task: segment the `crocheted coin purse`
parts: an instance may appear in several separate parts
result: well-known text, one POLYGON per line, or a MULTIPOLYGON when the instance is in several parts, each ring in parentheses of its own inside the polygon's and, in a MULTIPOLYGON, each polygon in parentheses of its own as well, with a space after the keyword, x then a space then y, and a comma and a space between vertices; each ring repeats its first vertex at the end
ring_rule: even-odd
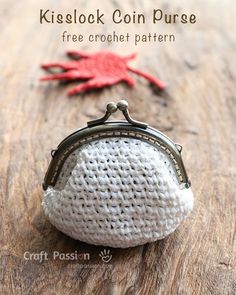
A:
POLYGON ((45 213, 53 225, 61 231, 73 238, 92 244, 124 248, 143 244, 161 239, 172 233, 193 208, 193 196, 188 178, 181 157, 181 146, 176 144, 165 135, 143 123, 133 120, 129 115, 127 102, 123 100, 116 103, 107 104, 107 110, 103 118, 89 122, 87 127, 81 129, 66 137, 52 153, 52 159, 46 174, 43 185, 44 193, 43 206, 45 213), (127 121, 112 121, 106 122, 110 115, 118 110, 122 111, 127 121))

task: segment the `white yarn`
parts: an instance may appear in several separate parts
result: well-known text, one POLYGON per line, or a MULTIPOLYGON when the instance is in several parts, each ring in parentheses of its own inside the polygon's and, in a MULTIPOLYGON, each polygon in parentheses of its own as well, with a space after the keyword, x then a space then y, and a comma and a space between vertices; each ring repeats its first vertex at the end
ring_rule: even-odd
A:
POLYGON ((61 231, 73 238, 92 244, 124 248, 139 245, 161 239, 173 232, 180 223, 193 208, 193 195, 191 189, 187 189, 179 184, 172 161, 164 151, 146 142, 137 139, 127 138, 110 138, 108 139, 100 139, 86 144, 72 153, 67 159, 60 174, 57 184, 54 188, 50 187, 45 191, 43 205, 46 214, 52 223, 61 231))

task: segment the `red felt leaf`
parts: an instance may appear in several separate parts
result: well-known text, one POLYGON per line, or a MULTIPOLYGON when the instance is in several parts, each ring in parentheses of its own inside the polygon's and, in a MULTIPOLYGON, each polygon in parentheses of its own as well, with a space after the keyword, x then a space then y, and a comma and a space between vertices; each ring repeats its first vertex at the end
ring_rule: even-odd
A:
POLYGON ((129 74, 131 72, 143 77, 155 85, 161 90, 165 87, 164 83, 151 75, 142 71, 135 69, 128 65, 129 60, 134 59, 136 55, 132 54, 128 56, 123 57, 111 52, 106 51, 98 52, 93 54, 79 51, 70 51, 66 54, 74 60, 63 62, 58 62, 43 64, 42 68, 50 71, 54 68, 60 69, 60 73, 52 73, 49 75, 41 78, 42 81, 55 80, 88 80, 69 90, 69 95, 73 95, 82 92, 92 89, 100 88, 112 85, 122 81, 126 82, 129 86, 133 86, 135 82, 129 74))

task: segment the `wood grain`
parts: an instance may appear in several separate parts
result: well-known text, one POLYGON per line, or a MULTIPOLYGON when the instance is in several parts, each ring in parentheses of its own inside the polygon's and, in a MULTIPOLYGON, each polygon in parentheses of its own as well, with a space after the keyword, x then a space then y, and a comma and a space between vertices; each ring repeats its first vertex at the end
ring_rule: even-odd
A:
POLYGON ((236 6, 234 1, 175 1, 170 4, 165 1, 109 1, 97 3, 93 1, 22 1, 2 1, 0 5, 1 41, 0 156, 0 294, 51 294, 112 294, 209 295, 236 295, 235 198, 236 160, 235 153, 236 100, 235 93, 236 67, 235 18, 236 6), (72 240, 55 229, 46 219, 41 208, 42 192, 41 185, 50 157, 50 151, 69 133, 89 120, 100 116, 107 101, 128 98, 133 117, 147 122, 165 132, 184 147, 184 159, 190 176, 195 197, 195 209, 186 221, 169 237, 155 243, 129 249, 112 249, 111 270, 101 261, 99 254, 103 247, 96 247, 72 240), (159 93, 140 78, 135 77, 137 83, 133 90, 122 84, 99 91, 91 92, 71 98, 66 97, 66 91, 72 86, 53 83, 39 83, 38 78, 43 74, 39 68, 40 63, 64 58, 64 50, 78 48, 92 51, 105 48, 124 54, 136 51, 139 55, 134 65, 159 77, 169 84, 165 92, 159 93), (193 25, 159 25, 155 27, 149 25, 109 26, 81 26, 39 25, 38 16, 40 8, 67 10, 77 8, 87 12, 99 7, 108 14, 117 7, 128 12, 135 10, 148 14, 154 7, 173 12, 178 11, 196 13, 199 21, 193 25), (72 32, 85 34, 89 32, 128 31, 143 33, 152 30, 176 34, 176 43, 153 43, 136 46, 129 44, 84 44, 61 43, 60 36, 64 28, 72 32), (31 253, 59 251, 63 253, 88 252, 91 256, 90 262, 47 260, 41 262, 24 259, 25 250, 31 253))

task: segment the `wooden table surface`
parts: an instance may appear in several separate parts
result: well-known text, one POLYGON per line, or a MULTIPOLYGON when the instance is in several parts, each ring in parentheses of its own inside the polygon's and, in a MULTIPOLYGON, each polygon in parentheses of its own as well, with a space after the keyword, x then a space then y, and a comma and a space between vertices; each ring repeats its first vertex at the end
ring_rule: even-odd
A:
POLYGON ((56 1, 50 0, 34 1, 26 0, 22 1, 2 0, 0 6, 1 37, 0 114, 0 254, 0 294, 51 294, 63 295, 68 294, 122 294, 205 295, 209 294, 226 295, 236 294, 236 256, 235 237, 236 135, 236 99, 235 95, 236 67, 236 52, 235 30, 236 8, 235 1, 154 1, 99 1, 56 1), (172 235, 161 241, 129 249, 110 249, 112 256, 109 268, 99 257, 100 251, 104 249, 73 240, 56 230, 45 217, 41 207, 42 195, 41 185, 50 157, 50 151, 69 133, 94 118, 101 116, 106 103, 124 97, 128 99, 133 116, 165 132, 184 147, 183 156, 190 177, 195 198, 195 208, 189 217, 172 235), (64 52, 68 49, 79 49, 94 51, 103 48, 124 54, 138 52, 138 58, 131 64, 164 80, 168 85, 165 92, 159 93, 144 80, 133 75, 137 82, 135 87, 131 89, 122 83, 109 88, 68 98, 65 93, 72 86, 38 82, 43 73, 39 67, 42 62, 65 59, 64 52), (161 8, 165 11, 195 13, 198 17, 195 25, 168 25, 161 23, 155 26, 149 23, 145 25, 79 25, 39 24, 39 8, 66 11, 76 8, 83 12, 89 12, 99 8, 108 16, 116 7, 130 13, 134 10, 148 14, 155 8, 161 8), (124 44, 110 43, 63 43, 60 36, 64 30, 85 35, 89 33, 130 32, 144 34, 150 32, 175 33, 176 41, 172 43, 124 44), (35 259, 27 260, 24 256, 26 251, 34 253, 58 251, 62 253, 90 252, 90 261, 69 261, 50 258, 41 262, 35 259))

